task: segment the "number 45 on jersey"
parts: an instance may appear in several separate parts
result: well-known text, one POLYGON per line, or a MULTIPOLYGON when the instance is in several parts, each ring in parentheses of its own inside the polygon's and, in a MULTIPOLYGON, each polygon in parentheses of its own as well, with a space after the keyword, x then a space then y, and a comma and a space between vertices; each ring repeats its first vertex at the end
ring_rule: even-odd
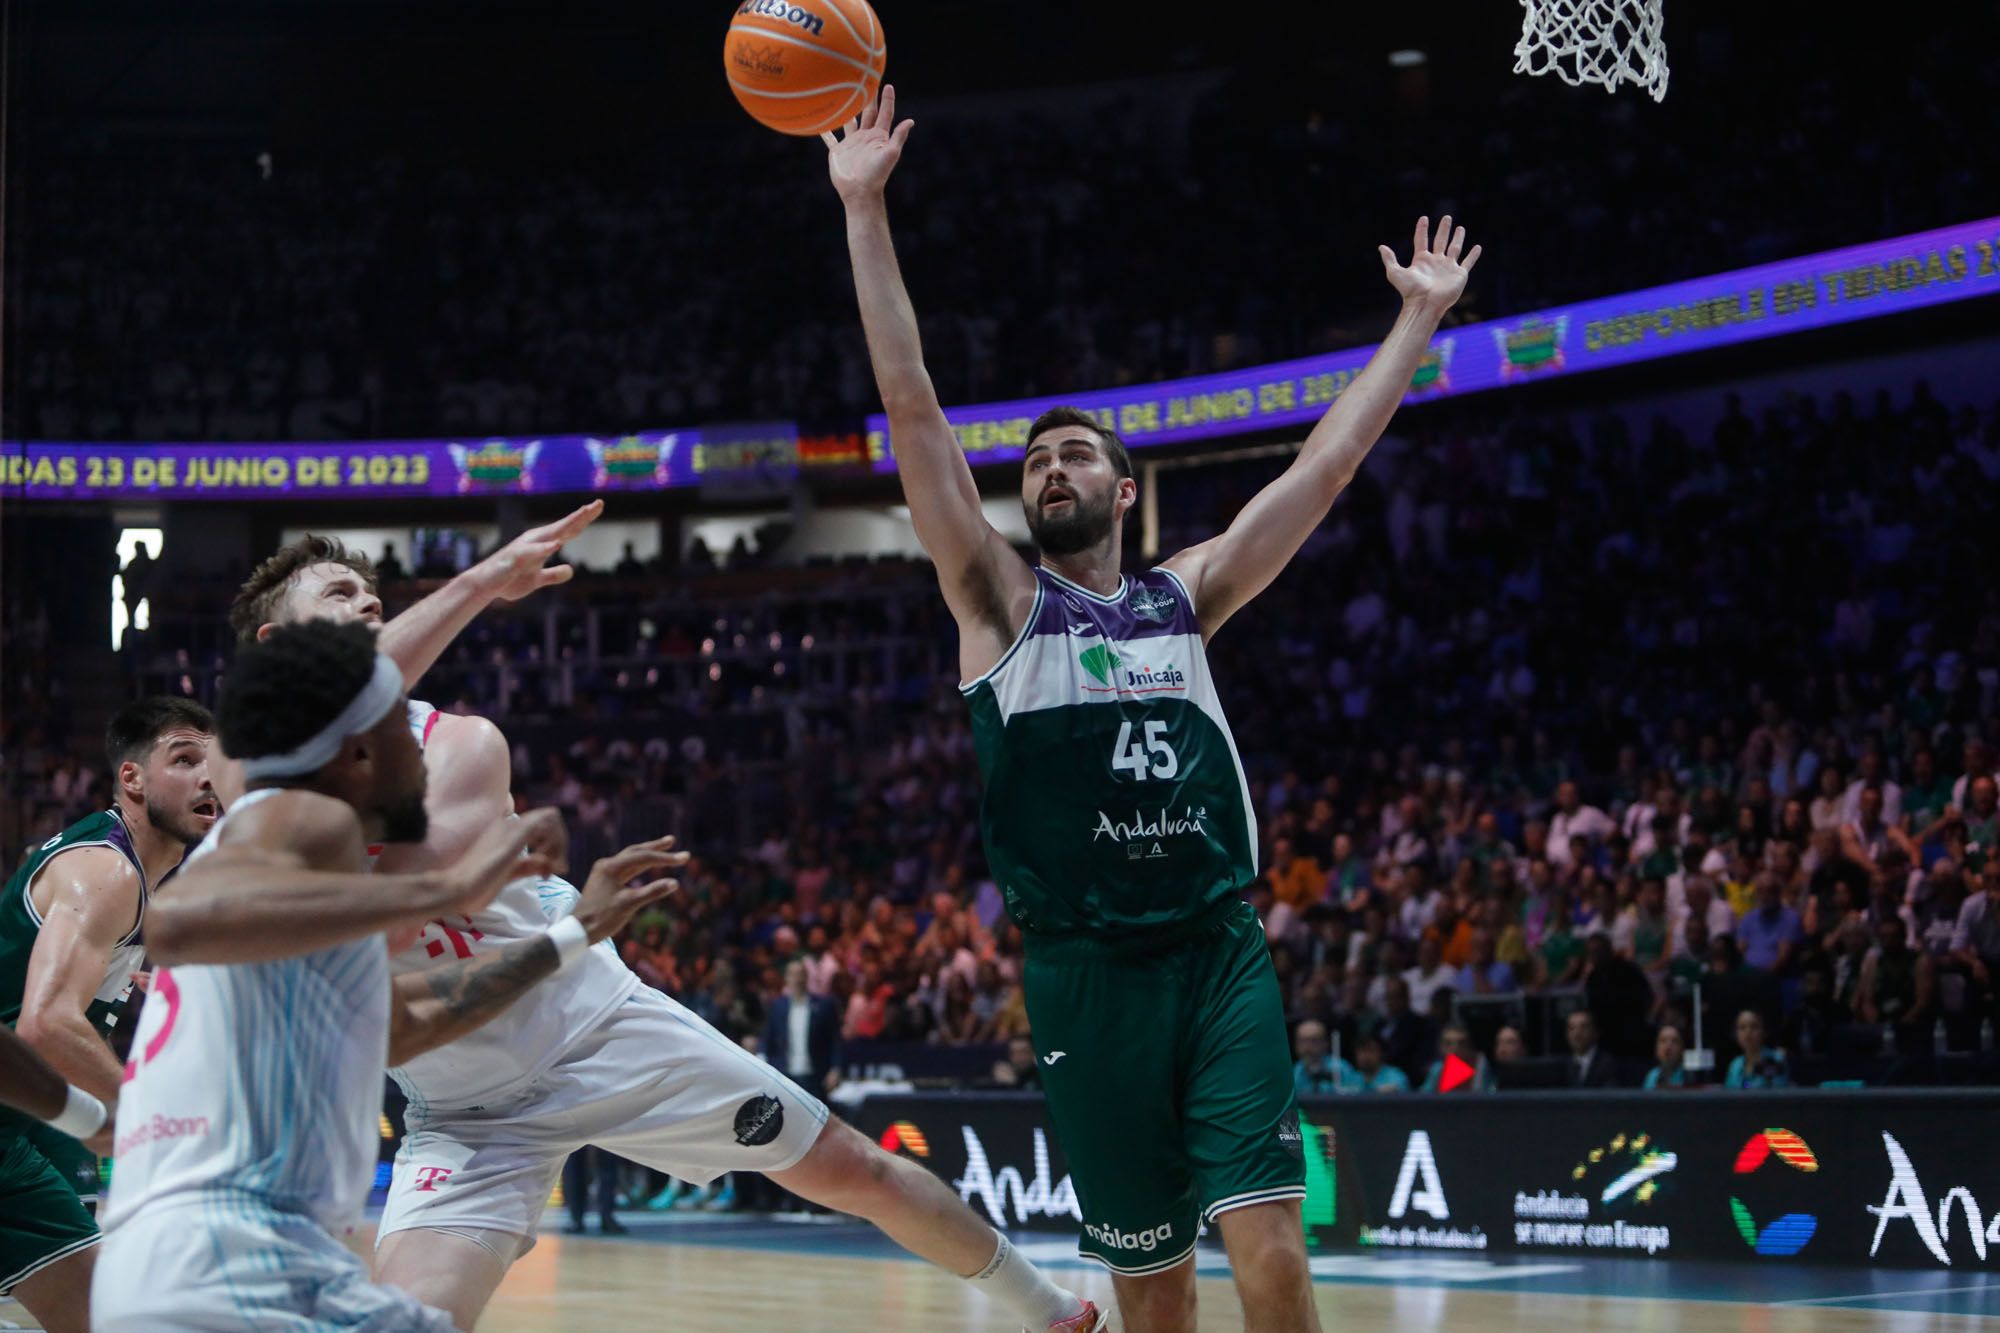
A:
POLYGON ((1135 781, 1174 778, 1179 770, 1177 755, 1166 739, 1169 724, 1160 720, 1148 720, 1143 725, 1143 740, 1135 736, 1133 722, 1122 721, 1111 762, 1113 770, 1128 771, 1135 781))

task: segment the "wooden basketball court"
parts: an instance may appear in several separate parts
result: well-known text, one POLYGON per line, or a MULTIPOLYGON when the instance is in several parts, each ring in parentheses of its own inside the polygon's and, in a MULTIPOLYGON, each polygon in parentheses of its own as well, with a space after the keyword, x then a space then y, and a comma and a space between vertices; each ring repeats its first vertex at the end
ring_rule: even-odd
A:
MULTIPOLYGON (((802 1333, 861 1333, 865 1330, 1000 1330, 1014 1327, 1001 1309, 933 1268, 903 1259, 814 1252, 822 1243, 811 1228, 801 1228, 795 1245, 780 1249, 666 1241, 548 1235, 513 1271, 480 1326, 482 1333, 561 1329, 787 1330, 802 1333)), ((1894 1275, 1830 1272, 1825 1296, 1790 1297, 1782 1303, 1558 1292, 1553 1290, 1480 1290, 1476 1286, 1320 1280, 1316 1289, 1327 1330, 1434 1330, 1445 1333, 1531 1328, 1543 1333, 1632 1329, 1660 1333, 1691 1329, 1761 1333, 1839 1333, 1847 1329, 2000 1331, 2000 1280, 1962 1272, 1937 1282, 1912 1274, 1899 1290, 1894 1275)), ((1232 1285, 1224 1275, 1200 1278, 1201 1329, 1233 1332, 1244 1328, 1232 1285)), ((1099 1268, 1060 1268, 1059 1280, 1101 1303, 1111 1300, 1109 1276, 1099 1268)))
MULTIPOLYGON (((1852 1330, 1891 1330, 1895 1333, 2000 1333, 2000 1276, 1972 1271, 1928 1273, 1827 1269, 1765 1270, 1683 1263, 1513 1265, 1376 1255, 1317 1257, 1317 1303, 1328 1333, 1395 1329, 1399 1333, 1477 1333, 1525 1328, 1540 1333, 1693 1333, 1847 1333, 1852 1330)), ((747 1329, 800 1333, 930 1332, 1014 1329, 1005 1311, 934 1268, 895 1255, 868 1229, 845 1225, 675 1224, 639 1219, 627 1239, 564 1236, 552 1216, 548 1234, 512 1271, 480 1325, 480 1333, 665 1330, 681 1333, 735 1333, 747 1329)), ((1245 1327, 1219 1254, 1200 1257, 1201 1330, 1236 1333, 1245 1327)), ((1058 1242, 1029 1241, 1036 1255, 1065 1284, 1103 1304, 1112 1300, 1108 1273, 1064 1259, 1058 1242)), ((0 1304, 0 1329, 34 1327, 17 1304, 0 1304)))

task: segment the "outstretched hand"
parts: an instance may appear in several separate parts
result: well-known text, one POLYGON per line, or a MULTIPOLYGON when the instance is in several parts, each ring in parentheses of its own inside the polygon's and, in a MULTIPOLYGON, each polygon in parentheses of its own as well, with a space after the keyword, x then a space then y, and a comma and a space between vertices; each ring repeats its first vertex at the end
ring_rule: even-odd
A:
POLYGON ((603 500, 592 500, 559 520, 524 532, 480 563, 479 572, 489 582, 495 599, 516 600, 539 590, 567 582, 575 575, 572 567, 565 564, 547 565, 547 561, 603 514, 603 500))
POLYGON ((691 858, 687 852, 674 850, 676 839, 671 835, 630 846, 595 863, 572 914, 585 928, 591 944, 617 934, 642 909, 670 895, 680 887, 671 872, 688 865, 691 858))
POLYGON ((879 100, 865 107, 838 137, 831 131, 820 134, 829 151, 828 165, 830 178, 843 200, 854 201, 880 195, 900 156, 914 121, 895 122, 895 92, 892 85, 883 86, 879 100))
POLYGON ((1443 216, 1434 235, 1430 234, 1428 217, 1420 218, 1416 226, 1413 255, 1408 266, 1399 263, 1394 251, 1385 245, 1378 248, 1389 280, 1407 304, 1419 304, 1438 316, 1450 308, 1463 294, 1470 273, 1483 251, 1478 244, 1462 257, 1466 230, 1461 226, 1454 232, 1450 215, 1443 216))

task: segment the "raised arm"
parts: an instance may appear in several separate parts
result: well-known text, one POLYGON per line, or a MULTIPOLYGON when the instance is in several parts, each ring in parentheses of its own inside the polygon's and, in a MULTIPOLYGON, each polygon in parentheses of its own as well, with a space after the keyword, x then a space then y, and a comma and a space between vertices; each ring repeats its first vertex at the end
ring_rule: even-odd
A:
POLYGON ((51 861, 36 884, 35 905, 44 920, 30 955, 17 1031, 65 1079, 109 1104, 115 1103, 122 1078, 122 1065, 88 1018, 88 1008, 105 981, 114 950, 139 920, 140 882, 132 863, 113 849, 92 847, 67 852, 51 861))
POLYGON ((251 963, 305 955, 375 933, 417 925, 443 911, 478 911, 512 878, 551 872, 560 856, 560 816, 543 810, 517 820, 497 821, 467 857, 448 869, 399 875, 368 872, 361 826, 350 807, 327 796, 289 791, 237 816, 249 827, 229 829, 233 836, 180 873, 169 890, 154 897, 147 921, 148 954, 156 964, 251 963))
MULTIPOLYGON (((843 202, 851 262, 868 349, 889 424, 898 472, 918 539, 937 567, 942 591, 964 635, 993 638, 991 656, 1004 652, 1027 615, 1035 581, 1025 562, 985 519, 971 470, 940 405, 923 360, 918 323, 895 257, 883 192, 915 122, 894 123, 895 89, 885 86, 878 104, 868 107, 841 135, 823 134, 829 150, 829 174, 843 202)), ((975 661, 983 644, 968 641, 963 656, 975 661)))
POLYGON ((1204 631, 1210 635, 1277 576, 1324 518, 1387 426, 1406 393, 1442 317, 1458 299, 1482 250, 1477 244, 1460 261, 1466 233, 1445 216, 1432 236, 1427 218, 1418 220, 1412 263, 1403 267, 1387 245, 1379 250, 1389 280, 1402 299, 1402 307, 1391 330, 1364 368, 1310 433, 1294 463, 1247 504, 1223 534, 1181 552, 1164 563, 1190 587, 1204 631))
POLYGON ((493 602, 520 599, 537 590, 570 581, 574 572, 570 566, 545 563, 603 513, 603 501, 593 500, 559 520, 525 532, 382 626, 377 646, 402 668, 406 684, 413 688, 460 632, 493 602))
POLYGON ((640 910, 674 892, 679 883, 665 873, 686 865, 689 855, 674 850, 672 836, 635 845, 596 863, 573 911, 540 935, 517 941, 491 953, 399 976, 393 981, 389 1063, 397 1065, 456 1039, 496 1018, 533 985, 551 975, 590 946, 617 933, 640 910), (566 936, 577 942, 573 950, 563 950, 558 941, 566 936), (563 923, 571 921, 582 929, 581 937, 563 923))
POLYGON ((504 736, 495 724, 482 717, 439 714, 424 754, 428 788, 425 800, 428 828, 423 844, 399 844, 385 848, 376 868, 392 873, 417 872, 452 865, 492 827, 512 813, 512 755, 504 736))

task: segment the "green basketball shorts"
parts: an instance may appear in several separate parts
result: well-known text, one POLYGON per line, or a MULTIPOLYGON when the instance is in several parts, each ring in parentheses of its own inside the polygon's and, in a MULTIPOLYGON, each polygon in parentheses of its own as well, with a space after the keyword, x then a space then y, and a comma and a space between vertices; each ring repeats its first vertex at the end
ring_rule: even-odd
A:
POLYGON ((7 1135, 0 1149, 0 1295, 10 1292, 15 1284, 64 1258, 97 1243, 101 1235, 82 1196, 95 1200, 98 1171, 97 1159, 77 1141, 43 1125, 10 1116, 0 1128, 7 1135))
POLYGON ((1050 1116, 1068 1162, 1084 1222, 1080 1252, 1119 1273, 1137 1276, 1169 1269, 1190 1256, 1200 1224, 1238 1207, 1305 1197, 1303 1149, 1281 998, 1260 922, 1247 904, 1236 902, 1192 936, 1155 948, 1067 938, 1030 942, 1023 985, 1050 1116))

